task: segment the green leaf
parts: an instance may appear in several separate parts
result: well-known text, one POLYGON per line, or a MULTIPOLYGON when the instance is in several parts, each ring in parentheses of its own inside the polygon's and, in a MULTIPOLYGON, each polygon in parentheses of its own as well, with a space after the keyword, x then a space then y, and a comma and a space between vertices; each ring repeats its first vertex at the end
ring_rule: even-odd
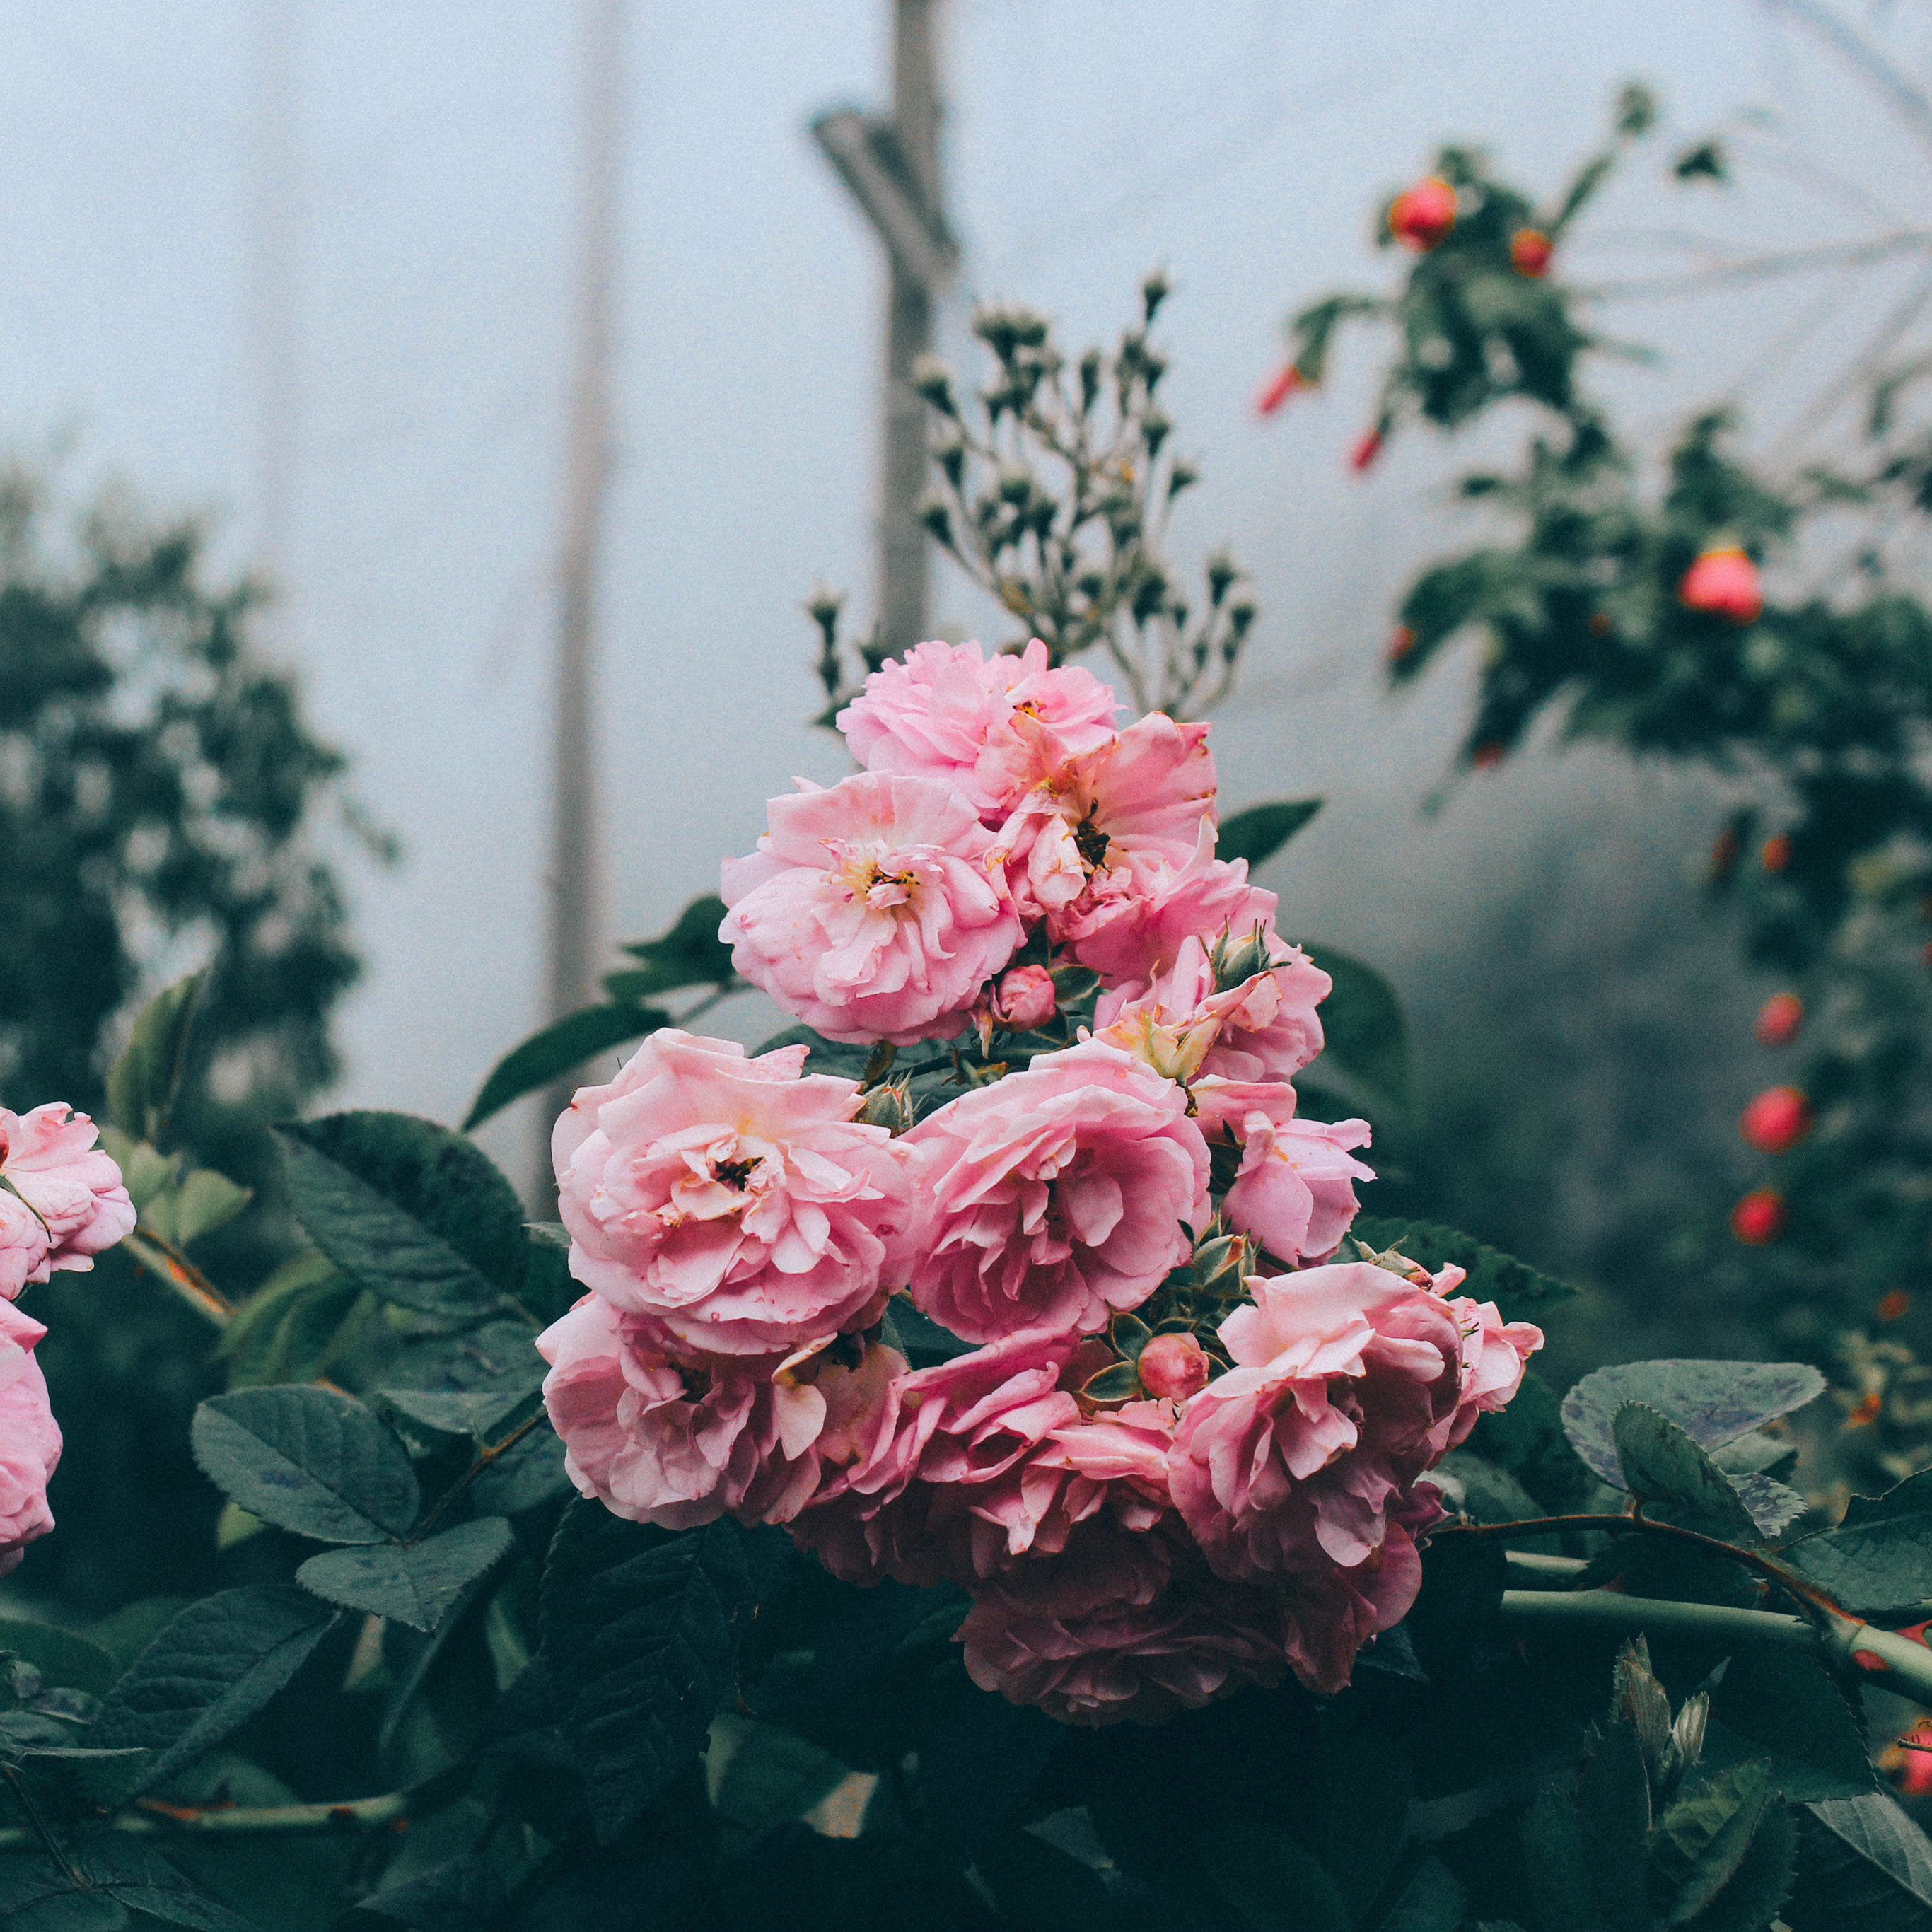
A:
POLYGON ((535 1382, 524 1388, 440 1390, 386 1388, 376 1391, 381 1400, 403 1415, 435 1433, 467 1437, 486 1444, 508 1417, 524 1406, 535 1393, 535 1382))
POLYGON ((1681 1925, 1706 1906, 1739 1868, 1771 1796, 1766 1766, 1759 1761, 1733 1766, 1696 1784, 1662 1815, 1652 1832, 1649 1850, 1652 1868, 1670 1894, 1667 1922, 1681 1925))
POLYGON ((862 1078, 876 1048, 869 1043, 828 1041, 810 1028, 800 1022, 788 1027, 762 1042, 753 1052, 754 1058, 789 1046, 805 1045, 808 1050, 804 1071, 809 1075, 830 1074, 852 1079, 862 1078))
POLYGON ((1660 1413, 1640 1402, 1625 1402, 1612 1417, 1612 1437, 1628 1490, 1649 1504, 1649 1514, 1730 1543, 1751 1546, 1760 1540, 1756 1526, 1731 1482, 1687 1434, 1660 1413))
POLYGON ((141 1210, 142 1224, 176 1249, 182 1249, 238 1215, 253 1198, 253 1192, 212 1169, 200 1168, 190 1171, 177 1188, 162 1190, 149 1199, 141 1210))
POLYGON ((156 1636, 108 1694, 90 1738, 104 1746, 137 1746, 157 1752, 142 1780, 146 1788, 165 1782, 246 1723, 293 1676, 335 1621, 335 1616, 300 1590, 280 1586, 253 1586, 224 1591, 188 1605, 156 1636))
POLYGON ((777 1725, 752 1722, 728 1715, 716 1719, 710 1739, 712 1762, 725 1745, 722 1772, 712 1775, 712 1805, 719 1814, 748 1831, 759 1834, 801 1816, 848 1776, 848 1768, 830 1753, 777 1725))
POLYGON ((1762 1932, 1778 1915, 1791 1886, 1798 1834, 1792 1811, 1787 1804, 1774 1804, 1766 1811, 1735 1875, 1694 1922, 1696 1932, 1762 1932))
POLYGON ((1598 1486, 1595 1475, 1575 1453, 1563 1430, 1558 1400, 1547 1383, 1532 1369, 1526 1370, 1516 1394, 1504 1409, 1482 1413, 1467 1443, 1469 1448, 1515 1478, 1536 1501, 1539 1514, 1564 1514, 1581 1508, 1598 1486))
POLYGON ((196 1408, 190 1441, 197 1464, 235 1502, 261 1520, 301 1535, 338 1544, 376 1544, 407 1534, 419 1507, 419 1490, 407 1453, 392 1432, 363 1404, 338 1392, 309 1386, 248 1389, 208 1399, 196 1408))
POLYGON ((1815 1399, 1826 1387, 1822 1376, 1808 1365, 1691 1360, 1666 1360, 1615 1365, 1588 1374, 1571 1389, 1562 1405, 1564 1426, 1579 1455, 1606 1482, 1625 1488, 1612 1438, 1611 1419, 1625 1402, 1640 1402, 1667 1418, 1706 1452, 1713 1452, 1815 1399))
POLYGON ((74 1854, 76 1863, 90 1881, 120 1904, 171 1924, 195 1928, 196 1932, 256 1932, 250 1922, 202 1893, 157 1852, 136 1840, 109 1832, 99 1836, 74 1854))
POLYGON ((119 1673, 119 1666, 111 1653, 97 1642, 64 1628, 26 1620, 0 1618, 0 1651, 12 1652, 39 1671, 48 1687, 77 1689, 97 1696, 105 1696, 119 1673))
POLYGON ((156 1636, 188 1606, 190 1600, 179 1595, 158 1595, 134 1600, 95 1622, 86 1633, 90 1640, 113 1658, 117 1677, 146 1649, 156 1636))
POLYGON ((697 1756, 712 1720, 734 1685, 737 1618, 748 1604, 752 1586, 741 1530, 728 1518, 673 1537, 614 1516, 598 1502, 578 1502, 566 1512, 548 1552, 542 1589, 541 1624, 556 1712, 586 1785, 593 1825, 600 1842, 614 1840, 697 1756))
POLYGON ((1932 1469, 1913 1474, 1879 1498, 1853 1496, 1838 1527, 1803 1539, 1787 1548, 1784 1559, 1846 1607, 1870 1614, 1912 1609, 1932 1598, 1932 1469))
POLYGON ((470 1132, 518 1099, 550 1084, 596 1055, 616 1048, 670 1023, 668 1013, 626 1003, 584 1007, 550 1024, 520 1043, 496 1064, 480 1088, 462 1124, 464 1132, 470 1132))
POLYGON ((1579 1817, 1586 1862, 1599 1913, 1612 1932, 1652 1932, 1646 1882, 1645 1853, 1652 1820, 1648 1779, 1636 1730, 1628 1724, 1611 1724, 1584 1762, 1580 1783, 1579 1817))
POLYGON ((1366 1729, 1333 1742, 1324 1753, 1316 1850, 1352 1916, 1363 1921, 1390 1882, 1402 1852, 1407 1814, 1413 1793, 1413 1780, 1404 1751, 1394 1738, 1366 1729))
POLYGON ((332 1602, 399 1622, 422 1631, 433 1630, 470 1585, 507 1552, 513 1540, 509 1523, 501 1516, 490 1516, 464 1522, 417 1544, 358 1546, 333 1550, 308 1559, 296 1573, 298 1584, 332 1602))
POLYGON ((1112 1932, 1120 1919, 1105 1887, 1094 1870, 1065 1851, 1025 1831, 1016 1830, 992 1834, 976 1846, 973 1867, 992 1892, 999 1908, 999 1924, 1019 1932, 1112 1932))
POLYGON ((485 1858, 466 1852, 358 1901, 344 1922, 351 1928, 375 1922, 412 1928, 412 1932, 470 1932, 494 1923, 506 1900, 502 1884, 485 1858))
POLYGON ((128 1045, 109 1071, 106 1081, 107 1112, 112 1124, 134 1139, 158 1148, 165 1138, 168 1118, 185 1069, 188 1046, 197 1000, 206 978, 206 971, 193 974, 154 997, 136 1017, 128 1045))
POLYGON ((1810 1654, 1768 1646, 1745 1644, 1732 1654, 1714 1694, 1704 1754, 1706 1763, 1714 1766, 1769 1754, 1771 1782, 1786 1798, 1800 1802, 1854 1797, 1874 1788, 1874 1778, 1858 1714, 1828 1672, 1810 1654))
POLYGON ((1576 1806, 1558 1790, 1546 1784, 1524 1814, 1520 1827, 1526 1877, 1546 1932, 1592 1932, 1598 1923, 1581 1827, 1576 1806))
POLYGON ((1798 1812, 1799 1853, 1797 1879, 1787 1916, 1797 1932, 1924 1932, 1932 1923, 1932 1843, 1888 1795, 1876 1792, 1856 1798, 1810 1802, 1798 1812))
POLYGON ((310 1238, 337 1266, 381 1298, 438 1316, 480 1322, 515 1296, 524 1279, 528 1247, 521 1203, 511 1185, 472 1142, 432 1122, 403 1113, 358 1111, 279 1127, 296 1213, 310 1238))
POLYGON ((695 898, 682 910, 670 932, 656 939, 628 944, 620 949, 643 963, 640 974, 611 976, 638 982, 638 989, 612 997, 638 999, 700 983, 726 987, 735 980, 731 949, 718 935, 728 910, 720 896, 712 893, 695 898))
POLYGON ((314 1380, 327 1372, 354 1342, 376 1304, 374 1298, 319 1252, 310 1250, 286 1262, 236 1311, 221 1334, 216 1354, 228 1360, 230 1388, 314 1380))
POLYGON ((127 1906, 105 1894, 80 1889, 64 1872, 44 1856, 37 1854, 0 1857, 0 1922, 12 1932, 118 1932, 129 1924, 127 1906))
POLYGON ((1324 801, 1318 797, 1296 800, 1272 802, 1250 807, 1221 820, 1217 831, 1216 857, 1223 860, 1246 860, 1251 872, 1287 843, 1321 811, 1324 801))
POLYGON ((119 1808, 149 1782, 145 1774, 153 1754, 145 1748, 91 1745, 28 1749, 21 1754, 19 1766, 43 1815, 72 1819, 98 1816, 119 1808))
POLYGON ((1412 1103, 1410 1054, 1405 1017, 1394 990, 1378 972, 1352 956, 1325 946, 1304 945, 1309 958, 1333 981, 1333 989, 1320 1007, 1326 1057, 1366 1089, 1369 1099, 1405 1112, 1412 1103))
POLYGON ((1203 1834, 1198 1846, 1210 1883, 1232 1912, 1232 1925, 1257 1932, 1351 1932, 1349 1913, 1332 1880, 1310 1852, 1276 1826, 1246 1822, 1221 1826, 1203 1834))
POLYGON ((479 1511, 513 1516, 570 1492, 574 1486, 566 1470, 564 1446, 548 1421, 541 1420, 527 1436, 500 1456, 478 1476, 470 1492, 472 1504, 479 1511))
POLYGON ((1545 1310, 1576 1295, 1576 1289, 1460 1232, 1426 1222, 1372 1215, 1359 1215, 1351 1229, 1352 1238, 1380 1252, 1394 1248, 1434 1273, 1451 1264, 1464 1269, 1466 1279, 1456 1292, 1480 1300, 1496 1302, 1506 1319, 1536 1319, 1545 1310))
MULTIPOLYGON (((1431 1856, 1425 1858, 1388 1912, 1378 1922, 1377 1932, 1455 1932, 1462 1922, 1466 1900, 1461 1886, 1441 1860, 1431 1856)), ((1558 1928, 1552 1932, 1568 1932, 1568 1928, 1558 1928)))
POLYGON ((1456 1450, 1446 1456, 1430 1474, 1453 1507, 1477 1522, 1487 1523, 1522 1521, 1542 1514, 1539 1505, 1512 1474, 1468 1450, 1456 1450))

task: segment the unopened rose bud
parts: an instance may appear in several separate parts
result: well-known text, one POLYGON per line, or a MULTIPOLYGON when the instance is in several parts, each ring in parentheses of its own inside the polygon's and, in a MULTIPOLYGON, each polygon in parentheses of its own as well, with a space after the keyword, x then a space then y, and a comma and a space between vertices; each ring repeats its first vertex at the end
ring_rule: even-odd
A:
POLYGON ((1157 1334, 1146 1345, 1138 1359, 1141 1385, 1151 1397, 1185 1401, 1207 1384, 1211 1373, 1211 1362, 1196 1338, 1190 1333, 1157 1334))
POLYGON ((1388 210, 1388 226, 1391 236, 1418 252, 1426 252, 1436 246, 1453 229, 1457 214, 1457 196, 1451 184, 1438 176, 1427 176, 1396 196, 1388 210))
POLYGON ((1766 1245, 1774 1240, 1783 1229, 1785 1220, 1785 1203, 1778 1191, 1767 1188, 1754 1190, 1739 1200, 1732 1210, 1730 1220, 1732 1232, 1738 1240, 1749 1245, 1766 1245))
POLYGON ((864 1093, 855 1118, 871 1125, 885 1126, 894 1136, 903 1133, 914 1124, 916 1117, 908 1082, 902 1081, 876 1084, 864 1093))
POLYGON ((1803 1004, 1797 994, 1788 992, 1775 994, 1766 1000, 1757 1016, 1754 1028, 1757 1040, 1764 1045, 1777 1048, 1790 1044, 1798 1032, 1804 1016, 1803 1004))
POLYGON ((1510 240, 1510 253, 1512 265, 1519 274, 1532 279, 1540 278, 1547 273, 1554 251, 1554 244, 1547 233, 1534 228, 1526 227, 1516 230, 1510 240))
POLYGON ((998 983, 992 1003, 993 1016, 1006 1030, 1023 1033, 1039 1029, 1051 1020, 1056 1010, 1058 995, 1048 969, 1039 964, 1029 964, 1009 970, 998 983))
POLYGON ((1763 600, 1758 567, 1740 546, 1725 544, 1705 550, 1694 561, 1680 583, 1678 597, 1687 608, 1724 617, 1732 623, 1744 625, 1754 622, 1762 610, 1763 600))
POLYGON ((1772 1154, 1784 1154, 1803 1137, 1810 1125, 1810 1109, 1804 1095, 1792 1087, 1782 1084, 1767 1089, 1754 1097, 1743 1111, 1739 1128, 1744 1140, 1758 1150, 1772 1154))

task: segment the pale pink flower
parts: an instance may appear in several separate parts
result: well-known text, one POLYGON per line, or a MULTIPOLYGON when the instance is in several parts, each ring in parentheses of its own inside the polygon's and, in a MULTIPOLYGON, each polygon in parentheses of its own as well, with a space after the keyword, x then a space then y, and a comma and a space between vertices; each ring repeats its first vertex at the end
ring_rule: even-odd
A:
MULTIPOLYGON (((1511 1400, 1521 1385, 1528 1355, 1544 1346, 1545 1336, 1539 1328, 1527 1322, 1504 1323, 1495 1303, 1478 1303, 1469 1298, 1454 1298, 1447 1303, 1462 1332, 1460 1399, 1444 1448, 1454 1448, 1466 1438, 1482 1413, 1502 1410, 1511 1400)), ((1460 1281, 1462 1270, 1445 1270, 1436 1277, 1438 1293, 1460 1281)))
POLYGON ((968 800, 938 778, 862 772, 827 790, 810 788, 770 802, 768 832, 750 856, 724 862, 722 891, 730 909, 719 935, 733 945, 735 968, 784 1009, 829 1039, 908 1043, 958 1033, 983 982, 1009 962, 1024 935, 992 839, 968 800))
POLYGON ((53 1271, 91 1270, 94 1256, 112 1246, 133 1230, 136 1217, 116 1162, 97 1144, 98 1130, 88 1116, 74 1112, 64 1103, 46 1103, 20 1115, 0 1108, 0 1293, 15 1296, 25 1282, 45 1282, 53 1271), (41 1230, 44 1244, 36 1255, 32 1231, 22 1222, 21 1202, 41 1230))
POLYGON ((999 833, 1015 898, 1028 920, 1045 914, 1055 941, 1076 940, 1121 916, 1166 868, 1184 868, 1211 818, 1216 778, 1204 724, 1182 724, 1154 712, 1095 750, 1077 751, 1054 730, 1023 717, 1016 719, 1012 744, 1001 758, 1016 802, 999 833))
POLYGON ((1191 1399, 1181 1414, 1169 1467, 1172 1498, 1217 1574, 1232 1579, 1311 1574, 1384 1563, 1391 1521, 1407 1490, 1442 1454, 1461 1401, 1462 1335, 1454 1312, 1440 1296, 1370 1263, 1357 1262, 1249 1281, 1254 1303, 1236 1309, 1219 1331, 1234 1366, 1191 1399))
POLYGON ((1174 1424, 1172 1406, 1143 1402, 1084 1417, 1072 1391, 1113 1358, 1104 1342, 1038 1329, 1019 1334, 901 1378, 878 1414, 865 1454, 827 1486, 793 1525, 794 1537, 846 1581, 871 1583, 885 1577, 926 1586, 947 1580, 967 1586, 1006 1570, 1021 1558, 1062 1549, 1074 1525, 1102 1514, 1130 1528, 1150 1528, 1166 1510, 1166 1454, 1174 1424))
POLYGON ((1199 1708, 1247 1684, 1274 1685, 1284 1676, 1290 1648, 1282 1592, 1273 1588, 1229 1583, 1208 1573, 1184 1536, 1154 1532, 1134 1533, 1101 1521, 1081 1526, 1060 1555, 1028 1563, 975 1592, 974 1606, 958 1633, 968 1672, 980 1687, 1077 1726, 1162 1723, 1183 1711, 1199 1708))
POLYGON ((0 1302, 0 1576, 18 1565, 28 1544, 54 1527, 46 1490, 62 1454, 62 1435, 52 1414, 42 1371, 32 1352, 46 1329, 10 1305, 0 1302))
POLYGON ((1006 972, 1000 980, 989 1002, 989 1014, 998 1026, 1006 1030, 1024 1033, 1044 1027, 1052 1018, 1058 1006, 1058 992, 1046 968, 1030 964, 1006 972))
POLYGON ((910 1290, 920 1310, 970 1342, 988 1342, 1024 1327, 1090 1332, 1103 1326, 1113 1310, 1137 1306, 1192 1250, 1190 1231, 1206 1225, 1208 1150, 1181 1089, 1118 1048, 1090 1042, 1034 1060, 1029 1069, 952 1100, 904 1136, 928 1157, 919 1191, 925 1211, 910 1290))
POLYGON ((1186 842, 1168 844, 1140 868, 1129 890, 1090 905, 1070 934, 1072 957, 1100 975, 1108 988, 1122 994, 1121 1004, 1143 997, 1160 976, 1173 967, 1190 938, 1209 946, 1225 934, 1239 939, 1260 927, 1272 934, 1278 903, 1276 894, 1249 884, 1246 860, 1223 861, 1214 857, 1216 832, 1211 815, 1190 826, 1186 842))
POLYGON ((693 1526, 730 1513, 746 1521, 788 1522, 810 1498, 826 1474, 856 1456, 893 1377, 904 1372, 904 1358, 878 1343, 815 1345, 776 1363, 724 1358, 678 1363, 656 1352, 646 1327, 590 1294, 545 1331, 536 1344, 551 1367, 543 1386, 547 1409, 566 1451, 566 1470, 582 1494, 598 1497, 615 1514, 674 1529, 693 1526))
POLYGON ((1338 1246, 1359 1210, 1354 1184, 1375 1178, 1374 1170, 1352 1156, 1351 1150, 1369 1144, 1371 1130, 1366 1121, 1354 1118, 1331 1124, 1294 1118, 1296 1097, 1292 1088, 1277 1083, 1237 1083, 1208 1076, 1191 1089, 1202 1130, 1212 1140, 1223 1132, 1243 1150, 1239 1168, 1222 1204, 1227 1218, 1282 1263, 1294 1265, 1328 1255, 1338 1246))
POLYGON ((1012 802, 1014 779, 1004 766, 1016 716, 1028 716, 1051 727, 1071 753, 1091 752, 1111 740, 1119 702, 1111 688, 1081 666, 1049 668, 1047 646, 1034 638, 1020 656, 1001 652, 986 658, 977 642, 955 646, 937 640, 919 644, 868 676, 862 693, 835 720, 858 761, 868 770, 938 778, 953 784, 992 824, 1000 823, 1012 802))
POLYGON ((866 1326, 909 1270, 917 1152, 884 1128, 857 1121, 858 1083, 836 1076, 800 1075, 808 1049, 798 1045, 748 1058, 742 1046, 666 1028, 650 1036, 610 1084, 580 1089, 553 1130, 560 1216, 572 1238, 572 1273, 618 1308, 646 1319, 671 1349, 754 1355, 786 1352, 801 1341, 866 1326))
POLYGON ((1321 1052, 1324 1038, 1316 1008, 1332 989, 1332 981, 1298 949, 1287 946, 1265 925, 1244 929, 1274 962, 1226 991, 1217 991, 1209 949, 1219 934, 1184 938, 1172 963, 1158 970, 1150 985, 1137 992, 1130 982, 1102 993, 1096 1003, 1096 1029, 1102 1035, 1161 1064, 1151 1049, 1163 1045, 1178 1069, 1170 1076, 1191 1079, 1199 1072, 1249 1082, 1287 1082, 1321 1052))

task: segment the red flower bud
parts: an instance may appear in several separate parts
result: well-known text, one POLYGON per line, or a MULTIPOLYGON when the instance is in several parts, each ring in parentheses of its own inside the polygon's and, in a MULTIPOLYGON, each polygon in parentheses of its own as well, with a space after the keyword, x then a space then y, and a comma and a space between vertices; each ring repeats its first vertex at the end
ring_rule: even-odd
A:
POLYGON ((1756 1038, 1763 1045, 1776 1048, 1788 1045, 1798 1034, 1804 1012, 1801 998, 1794 993, 1786 992, 1773 994, 1766 1001, 1756 1018, 1754 1029, 1756 1038))
POLYGON ((1764 607, 1758 567, 1740 547, 1732 545, 1709 548, 1701 553, 1686 572, 1679 586, 1679 600, 1689 609, 1721 616, 1734 623, 1744 626, 1755 621, 1764 607))
POLYGON ((1911 1297, 1905 1290, 1894 1288, 1882 1297, 1876 1305, 1876 1312, 1880 1322, 1888 1324, 1902 1318, 1911 1307, 1911 1297))
POLYGON ((1774 874, 1783 872, 1789 866, 1792 854, 1792 842, 1788 836, 1779 833, 1766 840, 1761 850, 1760 859, 1764 870, 1774 874))
POLYGON ((1735 1205, 1730 1220, 1732 1233, 1739 1241, 1751 1245, 1766 1245, 1776 1239, 1784 1226, 1786 1210, 1784 1198, 1776 1190, 1764 1187, 1747 1194, 1735 1205))
POLYGON ((1510 243, 1510 260, 1516 272, 1528 278, 1540 278, 1547 273, 1554 251, 1554 244, 1546 232, 1534 228, 1527 226, 1514 232, 1510 243))
POLYGON ((1379 428, 1366 433, 1353 448, 1349 459, 1351 469, 1358 472, 1365 472, 1375 461, 1382 446, 1384 435, 1379 428))
POLYGON ((1406 657, 1414 648, 1417 641, 1417 634, 1410 627, 1402 626, 1397 627, 1392 636, 1387 652, 1388 660, 1392 663, 1399 662, 1406 657))
POLYGON ((1388 209, 1388 228, 1392 236, 1418 252, 1426 252, 1438 245, 1454 228, 1457 212, 1456 190, 1448 182, 1433 176, 1424 178, 1396 196, 1388 209))
POLYGON ((1504 755, 1503 746, 1496 741, 1489 740, 1476 746, 1472 754, 1472 762, 1476 769, 1486 770, 1498 768, 1503 762, 1504 755))
POLYGON ((1264 384, 1255 398, 1254 407, 1258 416, 1270 416, 1293 394, 1303 388, 1311 387, 1303 377, 1298 367, 1292 363, 1283 366, 1264 384))
POLYGON ((1755 1096, 1744 1110, 1740 1120, 1740 1132, 1745 1142, 1762 1153, 1778 1155, 1787 1150, 1804 1137, 1811 1123, 1809 1105, 1803 1093, 1786 1084, 1770 1088, 1755 1096))
POLYGON ((1211 1374, 1211 1362, 1197 1339, 1192 1334, 1178 1332, 1157 1334, 1148 1342, 1138 1359, 1141 1384, 1150 1396, 1184 1401, 1207 1384, 1211 1374))

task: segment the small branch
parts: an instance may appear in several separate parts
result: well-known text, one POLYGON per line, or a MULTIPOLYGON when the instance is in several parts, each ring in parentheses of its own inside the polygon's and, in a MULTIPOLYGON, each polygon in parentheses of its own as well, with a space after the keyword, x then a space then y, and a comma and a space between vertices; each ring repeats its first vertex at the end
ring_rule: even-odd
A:
POLYGON ((79 1888, 86 1884, 43 1819, 19 1772, 11 1766, 4 1767, 4 1777, 12 1795, 28 1822, 26 1828, 14 1828, 11 1833, 0 1834, 0 1837, 14 1836, 23 1845, 37 1844, 69 1880, 79 1888))
POLYGON ((170 1284, 185 1301, 217 1326, 225 1328, 235 1311, 234 1304, 218 1291, 182 1254, 145 1226, 124 1238, 122 1244, 146 1267, 170 1284))
POLYGON ((1932 252, 1932 232, 1911 230, 1859 242, 1831 244, 1760 255, 1701 268, 1586 285, 1576 290, 1580 298, 1596 301, 1679 295, 1832 268, 1870 266, 1904 255, 1932 252))
MULTIPOLYGON (((377 1829, 407 1817, 409 1801, 405 1793, 392 1793, 338 1803, 298 1804, 261 1808, 177 1806, 156 1798, 142 1798, 136 1810, 117 1817, 105 1828, 131 1836, 250 1835, 377 1829)), ((40 1844, 62 1864, 67 1863, 56 1846, 39 1839, 26 1826, 0 1829, 0 1851, 18 1850, 40 1844)))
POLYGON ((460 1476, 431 1510, 409 1541, 418 1544, 430 1534, 474 1480, 547 1418, 545 1411, 541 1408, 500 1442, 484 1448, 470 1468, 460 1476))

